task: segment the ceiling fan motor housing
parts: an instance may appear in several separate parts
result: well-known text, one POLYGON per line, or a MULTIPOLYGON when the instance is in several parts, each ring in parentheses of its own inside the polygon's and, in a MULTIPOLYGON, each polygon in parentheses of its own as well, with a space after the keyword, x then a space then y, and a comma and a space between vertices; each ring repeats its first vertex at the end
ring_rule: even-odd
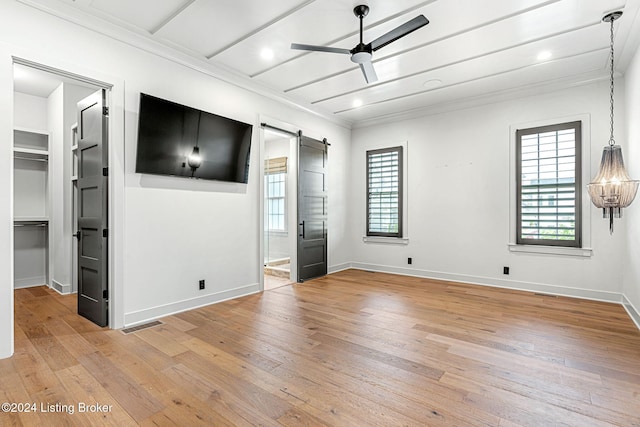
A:
POLYGON ((354 12, 355 16, 361 18, 366 16, 369 12, 369 7, 366 5, 357 5, 353 10, 353 14, 354 12))
POLYGON ((351 61, 359 64, 371 61, 372 55, 372 49, 370 45, 365 45, 361 43, 351 50, 351 61))

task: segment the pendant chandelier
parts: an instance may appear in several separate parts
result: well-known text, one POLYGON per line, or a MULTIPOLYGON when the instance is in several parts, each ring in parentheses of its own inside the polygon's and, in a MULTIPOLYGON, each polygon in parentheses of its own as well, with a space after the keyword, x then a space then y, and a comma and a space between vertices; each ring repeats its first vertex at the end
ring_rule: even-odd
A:
POLYGON ((615 145, 614 132, 614 34, 613 25, 615 20, 622 16, 622 11, 616 11, 604 16, 602 20, 611 24, 610 37, 610 67, 610 134, 609 145, 604 147, 599 171, 587 187, 592 203, 597 207, 603 209, 603 218, 609 219, 610 233, 613 233, 613 219, 622 217, 622 209, 627 207, 634 201, 639 185, 639 180, 632 180, 625 169, 622 155, 621 146, 615 145))

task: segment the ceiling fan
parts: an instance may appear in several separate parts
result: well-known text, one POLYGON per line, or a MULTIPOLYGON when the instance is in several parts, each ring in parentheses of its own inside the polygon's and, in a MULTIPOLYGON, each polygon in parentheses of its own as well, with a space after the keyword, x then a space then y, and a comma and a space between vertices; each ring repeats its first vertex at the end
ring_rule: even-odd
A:
POLYGON ((428 19, 421 15, 418 16, 390 31, 367 44, 363 44, 363 19, 368 13, 370 9, 367 5, 359 5, 354 8, 353 12, 360 21, 360 43, 350 50, 348 49, 338 48, 292 43, 291 49, 346 54, 351 55, 351 61, 355 63, 359 64, 367 83, 372 83, 378 80, 375 70, 371 61, 373 52, 405 36, 429 23, 428 19))

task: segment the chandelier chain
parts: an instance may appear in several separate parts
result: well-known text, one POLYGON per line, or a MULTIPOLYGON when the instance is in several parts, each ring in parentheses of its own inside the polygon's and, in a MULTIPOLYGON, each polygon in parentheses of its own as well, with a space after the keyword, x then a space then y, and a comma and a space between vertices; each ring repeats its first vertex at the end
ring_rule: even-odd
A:
POLYGON ((614 132, 614 25, 614 19, 611 19, 610 24, 610 38, 611 42, 610 47, 610 136, 609 145, 611 146, 615 145, 614 132))

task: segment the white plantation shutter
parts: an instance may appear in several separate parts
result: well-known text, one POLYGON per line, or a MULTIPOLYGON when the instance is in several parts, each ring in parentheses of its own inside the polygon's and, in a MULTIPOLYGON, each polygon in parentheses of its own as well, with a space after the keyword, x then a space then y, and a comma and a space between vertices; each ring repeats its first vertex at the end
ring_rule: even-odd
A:
POLYGON ((402 237, 402 146, 384 149, 367 151, 367 236, 402 237))
POLYGON ((581 174, 580 170, 581 122, 572 122, 556 125, 520 130, 516 132, 517 150, 516 172, 517 176, 517 243, 522 244, 581 247, 581 174))

